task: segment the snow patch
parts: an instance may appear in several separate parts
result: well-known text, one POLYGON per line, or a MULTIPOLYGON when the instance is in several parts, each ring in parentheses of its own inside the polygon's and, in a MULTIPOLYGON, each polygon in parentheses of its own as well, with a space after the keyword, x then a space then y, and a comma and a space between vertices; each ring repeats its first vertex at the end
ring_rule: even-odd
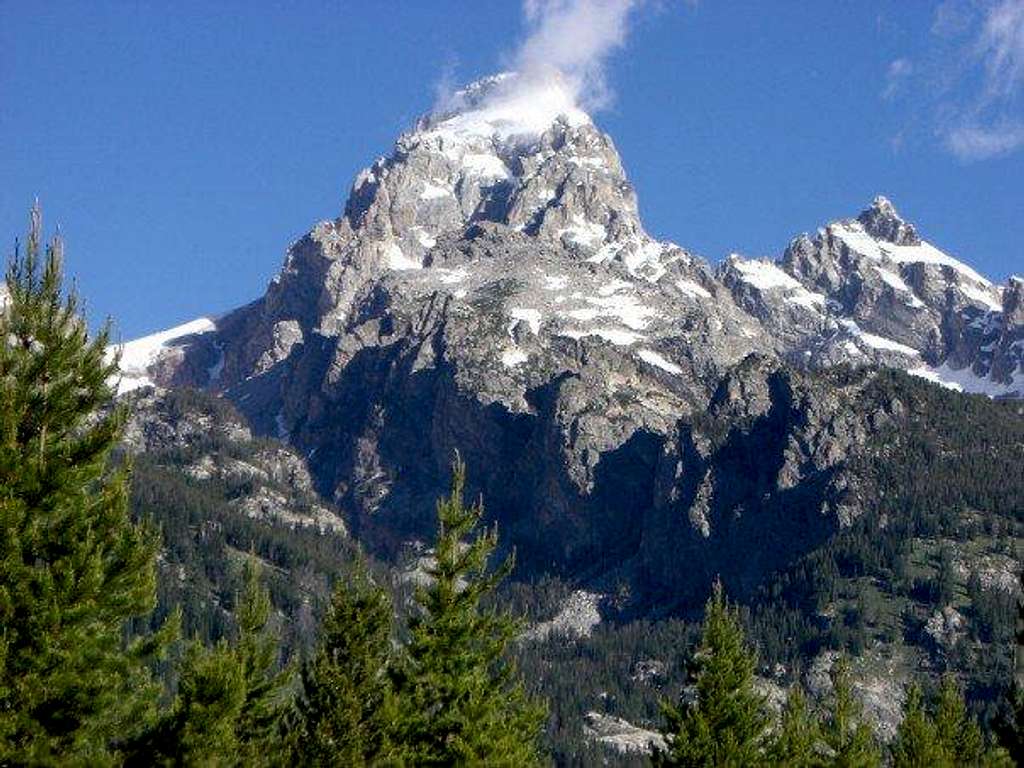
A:
POLYGON ((448 189, 428 181, 424 182, 423 189, 419 197, 423 200, 443 199, 452 196, 453 193, 448 189))
POLYGON ((422 265, 419 262, 404 255, 400 247, 395 242, 390 242, 384 247, 383 252, 384 260, 387 268, 394 270, 404 270, 421 269, 422 265))
POLYGON ((854 251, 864 256, 882 261, 888 260, 898 264, 907 263, 922 263, 949 267, 984 286, 992 285, 988 280, 965 264, 946 254, 926 241, 922 241, 917 245, 898 245, 885 241, 876 240, 867 233, 859 222, 854 219, 829 225, 827 230, 854 251))
POLYGON ((436 238, 434 237, 421 226, 416 226, 409 229, 414 234, 421 246, 428 249, 433 248, 437 242, 436 238))
POLYGON ((629 294, 616 293, 608 295, 583 297, 589 307, 578 308, 563 312, 563 316, 579 321, 587 322, 601 317, 606 318, 614 318, 633 330, 643 330, 648 326, 650 318, 656 314, 653 310, 638 302, 635 296, 629 294))
POLYGON ((839 323, 852 334, 869 346, 878 350, 895 352, 906 355, 916 357, 920 354, 918 350, 890 339, 863 331, 855 321, 851 320, 843 320, 839 323))
POLYGON ((526 352, 518 348, 513 348, 505 351, 502 355, 501 360, 504 365, 509 368, 513 368, 526 362, 529 356, 526 352))
POLYGON ((539 334, 542 320, 542 315, 539 310, 530 308, 521 308, 517 307, 510 310, 510 316, 513 320, 509 331, 519 321, 526 321, 534 335, 539 334))
POLYGON ((880 278, 888 285, 896 290, 906 294, 906 301, 911 307, 918 308, 926 306, 913 292, 911 289, 897 273, 876 265, 875 269, 880 278))
POLYGON ((679 366, 673 363, 655 351, 648 349, 640 349, 637 353, 642 360, 647 363, 674 375, 679 375, 684 372, 679 366))
POLYGON ((601 225, 588 221, 578 214, 574 214, 569 226, 561 229, 556 233, 559 238, 587 247, 593 247, 599 243, 603 242, 607 235, 606 229, 601 225))
POLYGON ((946 361, 941 366, 923 366, 907 371, 912 375, 917 376, 955 391, 987 395, 992 398, 1024 395, 1024 371, 1019 365, 1014 372, 1010 383, 1006 384, 978 376, 969 366, 961 369, 953 369, 946 361))
POLYGON ((461 165, 465 173, 485 179, 501 179, 508 178, 510 174, 508 169, 500 158, 493 154, 477 153, 467 153, 461 157, 461 165))
MULTIPOLYGON (((191 336, 205 334, 216 330, 216 322, 206 316, 172 328, 119 345, 109 347, 107 353, 109 358, 116 354, 120 353, 120 379, 117 383, 117 394, 123 394, 142 387, 154 385, 148 375, 148 370, 160 357, 165 351, 181 344, 174 344, 191 336)), ((212 381, 214 372, 218 377, 223 366, 222 354, 221 359, 209 370, 212 381)))
POLYGON ((605 328, 593 328, 585 330, 575 330, 573 329, 561 331, 560 335, 578 340, 586 337, 593 336, 600 337, 618 346, 629 346, 644 338, 642 335, 621 329, 605 328))
POLYGON ((468 277, 468 272, 463 268, 451 270, 441 268, 437 270, 440 274, 438 279, 442 284, 449 285, 458 283, 464 280, 468 277))
POLYGON ((712 294, 701 285, 691 280, 685 279, 679 279, 675 284, 678 289, 683 293, 690 296, 708 299, 712 298, 712 294))
POLYGON ((996 299, 992 292, 990 287, 982 287, 969 284, 960 284, 957 287, 963 295, 971 301, 985 305, 991 310, 997 312, 1002 312, 1002 302, 996 299))
POLYGON ((656 282, 664 275, 666 270, 662 261, 662 257, 666 248, 665 244, 655 241, 646 241, 634 250, 627 252, 624 262, 631 275, 642 277, 650 282, 656 282))
POLYGON ((742 281, 762 290, 769 290, 778 288, 792 290, 804 288, 800 283, 773 263, 767 261, 753 260, 746 260, 734 255, 731 262, 732 266, 740 273, 742 281))
POLYGON ((813 292, 802 287, 785 297, 787 302, 801 306, 812 311, 819 311, 824 309, 827 300, 825 296, 819 293, 813 292))

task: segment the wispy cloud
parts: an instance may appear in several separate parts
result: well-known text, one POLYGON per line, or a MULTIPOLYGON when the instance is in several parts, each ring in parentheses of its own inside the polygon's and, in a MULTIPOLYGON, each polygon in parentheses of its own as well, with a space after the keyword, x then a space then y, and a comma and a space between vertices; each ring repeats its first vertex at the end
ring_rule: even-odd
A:
MULTIPOLYGON (((946 147, 964 161, 980 160, 1005 155, 1024 147, 1024 114, 1020 100, 1024 84, 1024 0, 999 0, 983 7, 979 18, 966 25, 969 41, 962 80, 969 90, 956 105, 955 116, 940 128, 946 147)), ((948 25, 964 15, 962 10, 957 14, 946 11, 944 23, 948 25)), ((938 15, 933 29, 941 25, 938 15)))
POLYGON ((903 56, 890 63, 880 95, 885 101, 908 105, 907 121, 927 124, 929 133, 944 148, 962 161, 971 162, 1002 156, 1024 148, 1024 0, 945 0, 935 9, 926 47, 915 53, 913 62, 903 56))
POLYGON ((525 0, 523 8, 528 34, 514 55, 514 66, 527 80, 546 77, 555 72, 569 84, 577 103, 593 110, 605 105, 610 97, 605 76, 605 65, 610 54, 624 45, 627 38, 629 15, 643 0, 525 0))
POLYGON ((898 58, 890 63, 887 73, 885 87, 882 93, 882 97, 887 100, 893 99, 898 93, 901 88, 908 78, 913 72, 913 63, 907 58, 898 58))
POLYGON ((1024 146, 1024 123, 998 126, 989 125, 981 126, 966 126, 953 129, 946 137, 946 145, 956 155, 964 160, 975 160, 992 158, 1010 153, 1024 146))
POLYGON ((1004 0, 987 13, 977 44, 978 55, 983 59, 987 75, 985 98, 992 100, 1013 98, 1024 82, 1024 0, 1004 0))

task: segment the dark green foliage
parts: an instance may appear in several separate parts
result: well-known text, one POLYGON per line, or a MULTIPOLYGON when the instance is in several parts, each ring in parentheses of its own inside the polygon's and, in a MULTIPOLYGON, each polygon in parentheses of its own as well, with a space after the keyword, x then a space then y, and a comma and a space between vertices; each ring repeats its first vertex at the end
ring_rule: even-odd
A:
POLYGON ((985 747, 980 728, 968 712, 960 688, 950 675, 943 679, 933 711, 926 710, 921 689, 914 684, 908 690, 903 719, 891 748, 893 765, 897 768, 956 768, 960 766, 997 766, 1012 765, 1005 750, 985 747))
POLYGON ((1016 605, 1012 595, 975 576, 964 581, 954 563, 972 564, 1009 554, 1019 560, 1024 523, 1024 421, 1018 404, 960 395, 892 371, 878 371, 872 378, 856 407, 866 411, 898 403, 905 415, 848 457, 849 471, 861 479, 861 498, 868 500, 864 515, 767 581, 752 603, 749 631, 766 663, 780 662, 790 667, 833 647, 856 654, 880 644, 906 645, 928 656, 936 669, 954 668, 963 677, 974 708, 986 721, 994 715, 994 703, 1004 695, 1012 673, 1012 650, 1016 605), (938 607, 949 604, 966 617, 969 641, 951 650, 936 643, 923 628, 938 607))
MULTIPOLYGON (((252 480, 214 475, 205 479, 191 476, 185 470, 207 457, 217 466, 253 462, 257 453, 281 448, 273 440, 242 441, 229 439, 230 428, 198 432, 188 446, 173 445, 141 454, 134 461, 132 496, 133 515, 160 527, 164 544, 158 577, 158 604, 154 621, 181 605, 185 633, 210 644, 230 633, 234 621, 225 608, 242 586, 237 565, 250 551, 268 565, 263 574, 275 609, 283 614, 282 651, 286 659, 314 646, 316 627, 330 599, 333 581, 355 558, 359 546, 342 532, 282 524, 269 520, 251 518, 237 508, 238 501, 258 489, 252 480)), ((242 418, 227 401, 206 393, 182 389, 163 394, 156 408, 158 417, 174 424, 177 419, 202 420, 221 426, 244 423, 242 418)), ((287 498, 290 510, 301 513, 312 500, 284 485, 261 480, 271 491, 287 498)))
POLYGON ((936 581, 936 591, 937 601, 940 606, 950 604, 955 600, 956 579, 953 552, 949 546, 943 546, 939 551, 938 573, 936 581))
POLYGON ((185 655, 177 694, 171 707, 154 727, 131 747, 128 763, 132 765, 206 765, 229 766, 271 765, 282 762, 280 728, 287 701, 288 669, 280 671, 278 661, 278 638, 270 627, 270 597, 259 581, 258 568, 250 562, 245 569, 245 590, 236 607, 237 634, 233 642, 223 639, 211 648, 193 640, 185 655))
POLYGON ((934 723, 925 712, 920 688, 913 684, 908 690, 901 723, 891 749, 894 768, 944 768, 951 765, 939 741, 937 730, 934 723))
POLYGON ((696 689, 694 700, 664 705, 667 724, 664 732, 669 750, 655 754, 655 764, 666 766, 746 766, 762 762, 769 720, 764 699, 753 689, 755 657, 748 647, 735 608, 729 607, 720 583, 716 583, 706 606, 702 642, 695 655, 689 677, 696 689))
POLYGON ((872 768, 881 764, 881 755, 870 728, 863 718, 861 706, 854 693, 850 665, 847 657, 841 657, 835 661, 831 671, 832 692, 830 706, 823 728, 824 740, 832 754, 827 764, 836 768, 872 768))
POLYGON ((1014 679, 1002 703, 1002 710, 996 727, 1000 742, 1010 754, 1019 762, 1024 761, 1024 569, 1017 580, 1021 590, 1021 595, 1018 599, 1016 624, 1014 656, 1014 679))
POLYGON ((789 692, 777 730, 766 754, 768 764, 788 768, 814 768, 825 764, 820 746, 821 738, 821 731, 819 723, 808 705, 807 699, 799 685, 794 685, 789 692))
POLYGON ((108 329, 90 337, 74 293, 64 291, 62 272, 62 247, 58 238, 43 252, 39 207, 35 207, 24 253, 16 252, 6 276, 11 300, 0 316, 0 764, 104 764, 116 761, 117 744, 139 730, 153 714, 158 692, 149 675, 147 661, 162 652, 176 632, 173 620, 157 634, 141 637, 126 647, 123 636, 128 622, 150 614, 155 604, 155 559, 158 539, 148 527, 132 523, 128 514, 128 468, 113 469, 109 457, 121 433, 124 411, 111 407, 112 392, 106 381, 116 374, 117 363, 107 358, 108 329))
MULTIPOLYGON (((517 644, 516 656, 530 692, 551 702, 548 738, 556 765, 587 766, 597 764, 594 754, 610 757, 607 747, 592 744, 584 738, 585 712, 592 710, 621 717, 645 728, 656 729, 662 718, 660 704, 661 699, 678 697, 682 682, 671 672, 682 667, 700 636, 700 623, 671 619, 657 621, 642 620, 619 624, 609 620, 597 626, 588 638, 571 638, 555 635, 546 640, 517 644)), ((615 765, 647 764, 640 756, 615 754, 615 765)), ((550 618, 557 612, 553 610, 537 618, 550 618)))
POLYGON ((394 757, 395 702, 389 675, 392 658, 392 608, 387 593, 373 584, 364 569, 357 569, 347 582, 338 584, 320 630, 319 645, 313 657, 302 666, 300 696, 289 729, 292 764, 319 766, 337 765, 358 766, 377 764, 394 757))
POLYGON ((399 726, 398 739, 404 760, 412 765, 469 765, 524 766, 541 764, 540 738, 545 718, 545 708, 528 696, 508 657, 508 646, 519 630, 519 623, 495 609, 482 607, 481 603, 512 569, 511 558, 492 571, 488 563, 498 541, 495 529, 476 532, 483 516, 482 503, 467 508, 463 502, 465 467, 456 459, 451 495, 438 503, 438 531, 433 564, 428 570, 429 584, 417 590, 404 661, 397 680, 399 726))
POLYGON ((984 745, 980 728, 967 711, 963 696, 954 678, 947 674, 941 685, 934 718, 936 730, 940 745, 945 753, 956 765, 972 765, 980 762, 985 754, 984 745))

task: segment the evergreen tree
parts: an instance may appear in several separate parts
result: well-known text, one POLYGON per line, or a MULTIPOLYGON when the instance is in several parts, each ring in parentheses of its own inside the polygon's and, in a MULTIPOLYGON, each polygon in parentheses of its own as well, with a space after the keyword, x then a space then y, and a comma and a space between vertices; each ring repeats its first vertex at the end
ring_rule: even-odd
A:
POLYGON ((164 650, 177 631, 173 619, 159 633, 125 644, 128 623, 149 614, 156 604, 155 557, 159 540, 152 530, 131 521, 128 510, 128 467, 113 465, 110 455, 121 434, 125 410, 112 406, 113 393, 108 383, 117 373, 117 361, 107 357, 109 325, 93 336, 88 331, 75 293, 64 288, 60 237, 43 249, 39 205, 33 208, 25 251, 16 250, 5 279, 9 297, 0 311, 0 764, 107 764, 116 761, 118 744, 139 731, 154 715, 158 692, 146 663, 164 650))
POLYGON ((951 675, 947 675, 942 681, 934 720, 936 733, 941 747, 953 765, 979 765, 985 756, 984 744, 981 732, 976 722, 969 714, 962 694, 955 680, 951 675))
POLYGON ((498 541, 495 528, 476 533, 484 512, 482 503, 464 507, 465 466, 456 456, 451 494, 437 504, 438 531, 433 565, 428 569, 429 584, 417 590, 415 601, 417 610, 410 620, 410 635, 402 668, 397 677, 400 750, 408 764, 430 766, 525 766, 541 764, 540 738, 545 720, 545 708, 530 698, 507 656, 508 647, 521 625, 508 616, 482 604, 512 569, 511 556, 493 571, 487 566, 498 541))
POLYGON ((1020 597, 1017 606, 1014 658, 1014 677, 1010 684, 1000 721, 997 724, 1000 741, 1017 762, 1024 762, 1024 569, 1019 576, 1020 597))
POLYGON ((941 685, 933 717, 925 710, 920 689, 914 685, 908 690, 903 719, 891 748, 893 764, 896 768, 913 768, 919 766, 930 768, 956 768, 960 766, 1006 766, 1014 764, 1004 750, 996 748, 986 750, 980 729, 974 719, 969 715, 960 689, 952 676, 946 676, 941 685))
POLYGON ((666 751, 656 753, 653 760, 657 766, 746 766, 759 764, 763 760, 764 744, 769 721, 764 700, 753 688, 755 663, 754 654, 748 649, 736 610, 729 606, 720 583, 716 582, 706 606, 702 640, 689 678, 696 688, 694 702, 682 701, 676 705, 666 703, 663 707, 667 723, 664 733, 668 747, 666 751))
POLYGON ((280 667, 280 637, 270 624, 272 607, 269 592, 261 581, 259 565, 251 555, 244 568, 244 591, 235 613, 238 630, 238 645, 231 650, 242 666, 246 697, 237 725, 238 737, 246 764, 255 764, 269 759, 279 745, 280 726, 288 704, 285 694, 294 670, 280 667))
POLYGON ((177 695, 170 709, 156 725, 133 745, 127 761, 129 765, 201 765, 234 766, 272 765, 282 763, 280 728, 285 706, 285 690, 288 683, 288 670, 278 671, 278 640, 269 625, 270 603, 268 592, 261 584, 258 569, 250 560, 244 571, 245 586, 235 610, 237 636, 233 642, 222 640, 211 648, 193 640, 187 650, 181 670, 177 695))
POLYGON ((809 708, 805 695, 799 685, 794 685, 789 691, 778 728, 767 754, 769 764, 789 768, 814 768, 823 764, 819 748, 821 736, 819 723, 809 708))
POLYGON ((953 550, 948 546, 943 546, 939 551, 936 581, 936 595, 939 606, 949 605, 955 600, 956 578, 956 573, 953 550))
POLYGON ((373 584, 364 567, 357 567, 349 582, 337 585, 321 628, 319 646, 313 658, 304 664, 301 673, 301 693, 289 735, 293 764, 320 766, 334 765, 359 766, 379 764, 393 756, 394 700, 388 672, 391 661, 392 606, 386 592, 373 584))
POLYGON ((891 747, 894 768, 946 768, 953 765, 941 743, 935 725, 925 711, 920 688, 913 684, 908 690, 902 721, 897 731, 896 738, 891 747))
POLYGON ((881 755, 869 726, 863 721, 861 707, 853 692, 850 664, 846 656, 841 656, 834 664, 831 671, 832 691, 832 705, 823 730, 824 740, 833 754, 827 765, 837 768, 873 768, 881 764, 881 755))

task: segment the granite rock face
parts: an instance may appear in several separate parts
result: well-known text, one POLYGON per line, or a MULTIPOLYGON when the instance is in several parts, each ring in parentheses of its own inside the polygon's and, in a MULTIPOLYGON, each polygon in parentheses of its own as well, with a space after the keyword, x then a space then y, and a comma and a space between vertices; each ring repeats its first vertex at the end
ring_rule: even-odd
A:
MULTIPOLYGON (((140 368, 153 384, 205 387, 233 401, 257 433, 278 436, 303 456, 317 492, 346 510, 355 535, 385 553, 432 534, 433 501, 444 488, 456 448, 468 462, 473 493, 482 491, 506 541, 517 544, 521 564, 586 580, 636 568, 652 590, 706 581, 707 571, 736 556, 735 542, 769 528, 782 541, 809 545, 859 514, 856 492, 843 473, 843 459, 893 414, 852 412, 846 403, 859 385, 809 373, 839 364, 896 366, 959 388, 1007 397, 1024 393, 1024 284, 1018 278, 1002 289, 928 243, 881 197, 860 215, 795 239, 777 263, 730 257, 716 269, 679 246, 650 238, 640 223, 635 195, 612 142, 573 103, 557 80, 536 83, 506 74, 470 85, 400 138, 391 153, 358 175, 340 217, 320 223, 293 244, 264 296, 177 343, 154 346, 140 368), (691 575, 681 573, 679 551, 704 558, 691 575)), ((751 553, 739 581, 752 586, 776 556, 751 553)))

